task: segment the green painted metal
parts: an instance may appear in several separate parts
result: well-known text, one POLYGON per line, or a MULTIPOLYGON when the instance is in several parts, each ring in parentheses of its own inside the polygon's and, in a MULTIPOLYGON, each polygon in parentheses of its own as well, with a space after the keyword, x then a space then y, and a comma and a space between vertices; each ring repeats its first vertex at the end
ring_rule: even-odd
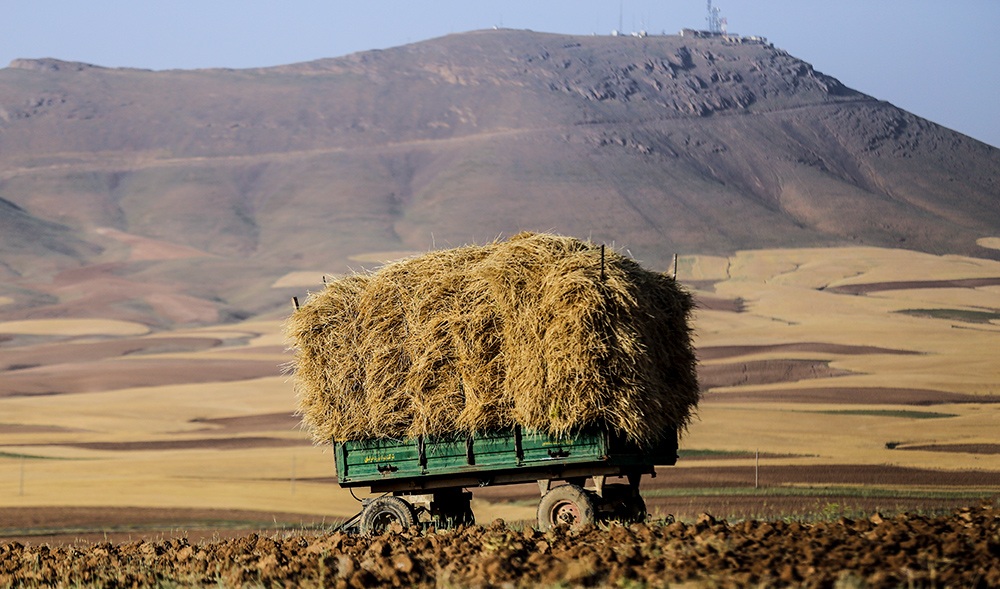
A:
POLYGON ((344 486, 355 486, 378 482, 407 480, 423 477, 444 477, 464 475, 482 476, 500 472, 530 471, 564 467, 589 465, 651 468, 659 464, 674 464, 676 457, 676 437, 657 449, 642 449, 600 429, 586 430, 561 438, 542 432, 517 428, 479 433, 471 435, 433 436, 399 439, 376 439, 333 442, 338 482, 344 486))

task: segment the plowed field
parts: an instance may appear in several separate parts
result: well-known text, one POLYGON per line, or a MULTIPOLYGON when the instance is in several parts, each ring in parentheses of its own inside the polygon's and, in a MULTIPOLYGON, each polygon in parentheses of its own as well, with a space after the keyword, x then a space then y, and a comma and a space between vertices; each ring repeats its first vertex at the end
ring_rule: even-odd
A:
POLYGON ((498 520, 486 527, 473 527, 439 533, 397 530, 379 538, 365 538, 342 533, 264 537, 255 534, 233 540, 193 543, 180 539, 68 547, 29 546, 14 542, 0 546, 0 587, 129 587, 168 586, 281 587, 304 586, 367 587, 608 586, 655 587, 678 583, 718 587, 766 586, 853 587, 1000 587, 1000 509, 990 503, 940 516, 904 515, 815 523, 748 520, 729 524, 704 514, 694 522, 588 526, 576 532, 561 527, 544 534, 531 528, 515 529, 498 520))

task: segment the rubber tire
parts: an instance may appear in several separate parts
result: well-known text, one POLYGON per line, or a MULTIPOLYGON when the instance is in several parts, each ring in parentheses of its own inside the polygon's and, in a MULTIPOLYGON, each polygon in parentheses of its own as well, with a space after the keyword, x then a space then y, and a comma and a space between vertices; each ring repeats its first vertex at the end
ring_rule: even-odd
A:
POLYGON ((587 524, 593 524, 596 520, 596 512, 594 503, 589 493, 579 486, 571 484, 554 487, 541 498, 538 508, 538 526, 541 531, 547 531, 559 524, 567 524, 573 529, 578 529, 587 524))
POLYGON ((369 503, 363 510, 360 525, 361 534, 367 536, 377 536, 386 533, 393 523, 399 523, 403 529, 407 529, 416 524, 416 515, 410 503, 396 496, 384 496, 376 499, 369 503))

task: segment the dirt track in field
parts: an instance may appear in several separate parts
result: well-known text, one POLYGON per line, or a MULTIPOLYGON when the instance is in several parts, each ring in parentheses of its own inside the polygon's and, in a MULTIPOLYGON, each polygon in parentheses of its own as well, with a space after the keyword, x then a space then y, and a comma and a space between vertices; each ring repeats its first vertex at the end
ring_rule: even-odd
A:
POLYGON ((589 526, 575 532, 560 527, 545 533, 530 528, 512 529, 501 522, 440 533, 397 529, 379 538, 364 538, 341 533, 262 536, 256 534, 229 540, 193 543, 186 539, 98 544, 76 547, 26 546, 12 541, 0 545, 0 586, 62 586, 141 587, 171 584, 269 587, 310 585, 338 587, 405 586, 409 587, 574 586, 666 586, 677 582, 716 587, 773 586, 831 587, 838 583, 875 588, 906 586, 994 587, 1000 585, 1000 511, 990 504, 933 517, 906 514, 890 518, 876 514, 864 519, 814 523, 751 520, 729 523, 704 515, 694 523, 677 523, 589 526))

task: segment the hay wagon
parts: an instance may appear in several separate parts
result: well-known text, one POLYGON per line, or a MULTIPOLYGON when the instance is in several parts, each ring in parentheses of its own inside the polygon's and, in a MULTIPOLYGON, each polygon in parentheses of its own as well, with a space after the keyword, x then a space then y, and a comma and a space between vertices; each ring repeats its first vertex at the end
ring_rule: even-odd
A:
POLYGON ((537 482, 542 495, 537 514, 542 529, 558 523, 581 524, 603 518, 643 519, 646 509, 637 488, 642 477, 676 461, 677 432, 687 426, 700 397, 689 319, 694 300, 673 276, 644 269, 638 262, 598 245, 559 235, 521 233, 505 241, 441 250, 392 262, 375 272, 343 276, 329 282, 300 306, 296 298, 285 332, 295 349, 293 373, 300 414, 315 442, 333 442, 339 484, 349 488, 364 486, 383 496, 365 502, 362 511, 346 525, 372 534, 394 523, 444 526, 473 521, 470 487, 537 482))
POLYGON ((372 493, 385 493, 378 497, 363 500, 363 509, 341 527, 366 534, 381 534, 395 522, 405 527, 416 525, 442 528, 474 523, 470 488, 537 482, 541 496, 538 506, 538 526, 544 530, 563 523, 576 526, 608 519, 639 521, 646 519, 646 507, 638 488, 643 475, 655 476, 655 466, 675 464, 677 453, 676 431, 656 447, 644 448, 605 429, 587 429, 562 438, 520 427, 470 435, 437 436, 333 442, 337 479, 342 488, 369 487, 372 493), (607 482, 609 478, 625 482, 607 482), (593 485, 584 487, 590 478, 593 485))

